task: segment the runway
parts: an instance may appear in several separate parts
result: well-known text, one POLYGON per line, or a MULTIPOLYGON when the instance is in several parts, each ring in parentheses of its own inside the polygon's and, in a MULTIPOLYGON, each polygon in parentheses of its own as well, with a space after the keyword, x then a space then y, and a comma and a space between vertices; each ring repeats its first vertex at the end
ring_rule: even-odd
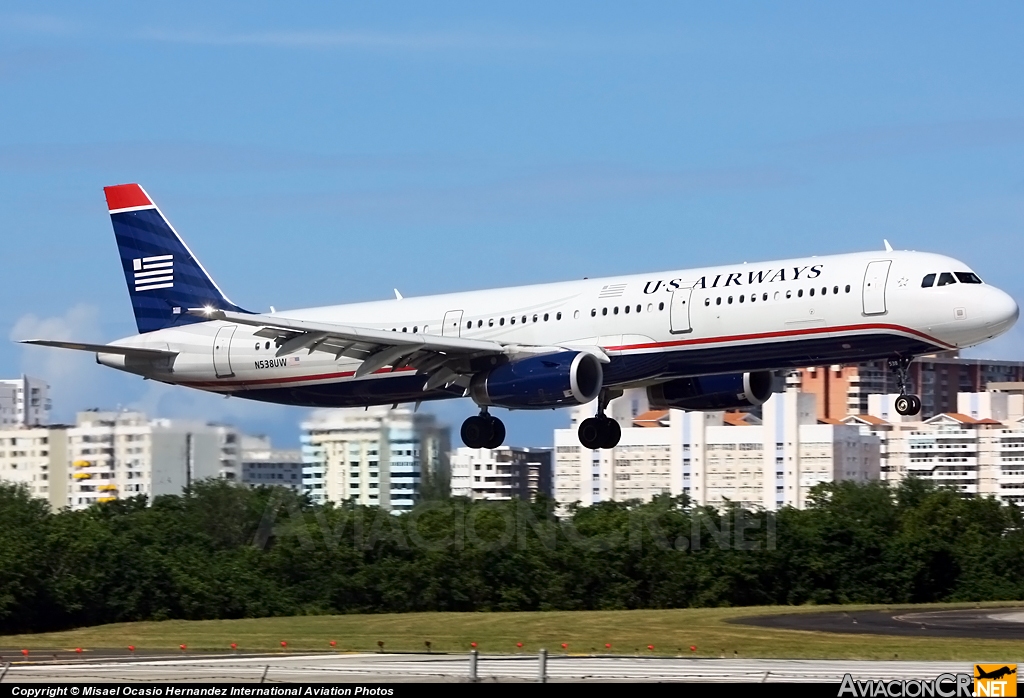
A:
MULTIPOLYGON (((324 654, 293 655, 218 655, 184 658, 175 656, 130 658, 117 661, 108 658, 11 664, 1 681, 5 683, 184 682, 253 682, 276 683, 309 682, 376 683, 417 682, 467 682, 471 680, 471 659, 463 655, 324 654)), ((942 673, 971 672, 972 666, 967 662, 854 661, 630 657, 554 656, 547 659, 547 680, 551 682, 756 682, 840 682, 845 673, 864 679, 932 678, 942 673)), ((476 681, 483 682, 538 682, 538 655, 486 656, 477 659, 476 681)))
POLYGON ((951 610, 923 612, 909 610, 873 611, 850 611, 815 613, 783 614, 738 618, 727 622, 771 628, 828 632, 926 637, 952 637, 1009 640, 1024 640, 1024 611, 1019 607, 951 610))

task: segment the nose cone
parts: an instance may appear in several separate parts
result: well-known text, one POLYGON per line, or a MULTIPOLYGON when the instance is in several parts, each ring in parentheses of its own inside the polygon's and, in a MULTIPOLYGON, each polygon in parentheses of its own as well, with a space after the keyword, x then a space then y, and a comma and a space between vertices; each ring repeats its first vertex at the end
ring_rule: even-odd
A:
POLYGON ((1008 293, 990 286, 990 292, 985 300, 985 306, 982 312, 986 321, 985 324, 986 330, 991 332, 991 336, 1001 334, 1010 329, 1016 322, 1019 316, 1019 305, 1008 293))

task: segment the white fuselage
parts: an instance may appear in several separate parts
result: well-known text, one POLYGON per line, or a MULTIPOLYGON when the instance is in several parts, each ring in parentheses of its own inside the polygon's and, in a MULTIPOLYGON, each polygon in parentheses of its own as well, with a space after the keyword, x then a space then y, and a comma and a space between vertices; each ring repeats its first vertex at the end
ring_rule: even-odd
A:
MULTIPOLYGON (((1016 302, 1003 291, 984 283, 958 283, 922 288, 925 275, 971 271, 967 265, 949 257, 928 253, 887 251, 837 255, 495 289, 277 312, 276 316, 401 332, 492 340, 503 343, 565 347, 601 346, 611 359, 604 376, 608 387, 643 385, 683 376, 850 362, 898 356, 907 357, 977 344, 1008 330, 1019 316, 1016 302)), ((326 406, 388 403, 410 400, 409 371, 383 371, 357 378, 353 374, 360 361, 317 351, 278 356, 275 343, 255 335, 259 328, 212 320, 130 337, 113 344, 178 352, 172 364, 134 367, 121 356, 98 354, 99 362, 162 381, 275 402, 326 406)), ((426 399, 458 396, 446 392, 426 399)))

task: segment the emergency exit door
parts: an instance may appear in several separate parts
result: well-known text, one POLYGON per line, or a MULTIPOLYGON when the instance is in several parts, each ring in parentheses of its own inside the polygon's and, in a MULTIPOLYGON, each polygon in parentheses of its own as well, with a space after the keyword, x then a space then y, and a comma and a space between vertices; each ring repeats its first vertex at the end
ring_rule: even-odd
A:
POLYGON ((871 261, 867 266, 865 273, 862 292, 863 315, 875 315, 887 313, 885 294, 887 279, 892 260, 871 261))
POLYGON ((673 333, 686 333, 692 331, 690 320, 690 309, 692 293, 692 286, 690 287, 682 287, 674 290, 671 297, 670 312, 670 331, 673 333))
POLYGON ((459 337, 461 333, 461 327, 463 314, 462 310, 447 311, 444 317, 442 331, 442 336, 451 337, 459 337))

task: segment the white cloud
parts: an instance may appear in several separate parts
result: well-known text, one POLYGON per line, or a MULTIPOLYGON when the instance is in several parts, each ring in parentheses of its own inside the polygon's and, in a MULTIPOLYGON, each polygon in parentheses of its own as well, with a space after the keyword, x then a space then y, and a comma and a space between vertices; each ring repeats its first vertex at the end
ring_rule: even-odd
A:
MULTIPOLYGON (((22 352, 21 368, 24 373, 47 380, 51 387, 51 398, 55 408, 54 419, 69 421, 77 409, 96 406, 97 398, 108 393, 103 387, 103 380, 92 353, 45 347, 25 346, 22 352)), ((8 337, 13 341, 28 339, 49 339, 94 342, 100 341, 99 309, 94 305, 78 304, 71 308, 63 316, 42 318, 32 314, 23 315, 15 323, 8 337)))

